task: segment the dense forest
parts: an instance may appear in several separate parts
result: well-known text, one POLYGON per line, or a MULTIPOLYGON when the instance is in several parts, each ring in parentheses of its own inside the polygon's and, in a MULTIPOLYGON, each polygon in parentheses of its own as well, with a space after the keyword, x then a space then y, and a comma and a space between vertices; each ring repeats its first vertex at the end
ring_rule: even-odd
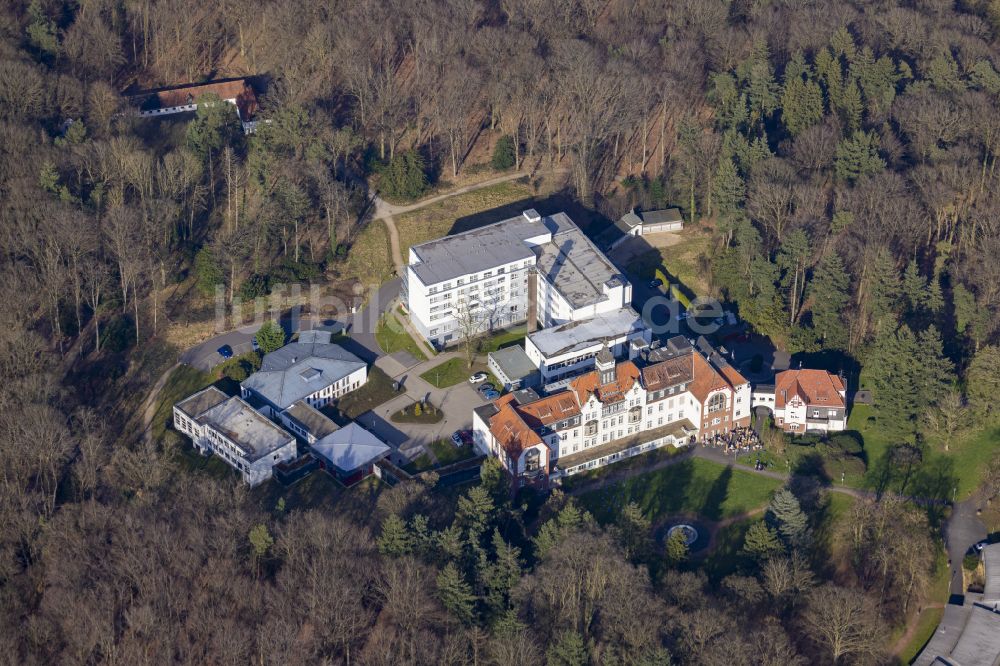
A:
POLYGON ((995 421, 1000 380, 1000 171, 1000 4, 995 0, 558 0, 461 0, 216 3, 31 0, 4 5, 0 57, 0 292, 0 465, 0 660, 11 663, 738 664, 875 663, 884 659, 887 633, 926 592, 938 517, 890 498, 856 504, 849 570, 828 571, 825 491, 808 478, 794 478, 747 534, 740 570, 714 581, 687 565, 682 547, 654 557, 647 520, 627 507, 622 524, 602 527, 567 497, 509 499, 489 463, 478 486, 449 497, 416 480, 383 492, 374 511, 359 498, 309 511, 258 505, 243 489, 181 469, 168 449, 138 429, 140 401, 177 352, 160 339, 165 322, 204 316, 217 284, 229 299, 263 296, 274 283, 348 280, 352 243, 368 222, 370 189, 398 199, 415 198, 437 183, 462 180, 492 160, 495 166, 566 174, 566 193, 611 220, 631 206, 680 205, 687 219, 713 233, 705 268, 715 289, 754 327, 794 352, 835 354, 843 368, 875 390, 877 416, 908 446, 944 449, 959 430, 995 421), (183 121, 139 120, 122 93, 225 76, 257 76, 265 83, 257 133, 244 135, 231 107, 205 104, 183 121))

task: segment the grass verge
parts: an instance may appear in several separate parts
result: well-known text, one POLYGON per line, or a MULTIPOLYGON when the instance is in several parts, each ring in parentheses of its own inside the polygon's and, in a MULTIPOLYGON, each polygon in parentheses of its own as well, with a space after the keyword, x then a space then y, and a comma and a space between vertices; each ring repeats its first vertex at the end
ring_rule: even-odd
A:
POLYGON ((377 343, 387 355, 399 351, 406 351, 419 361, 427 360, 426 356, 403 326, 395 318, 391 313, 383 316, 377 324, 375 334, 377 343))
POLYGON ((432 469, 434 465, 430 457, 427 453, 423 453, 416 458, 415 458, 405 465, 403 467, 404 470, 413 475, 432 469))
POLYGON ((462 358, 452 358, 422 373, 420 377, 437 388, 444 388, 458 384, 463 381, 466 381, 472 372, 467 366, 466 361, 462 358))
POLYGON ((384 372, 376 366, 370 366, 368 373, 368 379, 364 385, 340 398, 334 406, 323 410, 336 421, 352 420, 357 418, 360 414, 367 412, 395 397, 397 393, 393 391, 393 380, 384 372))
POLYGON ((438 461, 440 467, 455 463, 474 457, 476 454, 472 446, 467 444, 457 447, 450 440, 436 440, 429 445, 438 461))
POLYGON ((403 257, 407 257, 411 246, 494 222, 520 214, 526 206, 523 202, 533 197, 533 190, 529 184, 513 180, 448 198, 415 211, 395 216, 394 220, 399 234, 400 248, 403 257), (486 210, 490 215, 479 216, 486 210))

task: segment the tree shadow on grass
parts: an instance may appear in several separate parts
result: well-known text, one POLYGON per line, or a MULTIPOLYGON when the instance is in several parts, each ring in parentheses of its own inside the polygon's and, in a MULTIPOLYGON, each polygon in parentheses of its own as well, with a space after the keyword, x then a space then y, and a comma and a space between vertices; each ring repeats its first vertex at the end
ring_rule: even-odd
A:
POLYGON ((942 455, 935 455, 925 447, 906 443, 892 446, 872 465, 866 478, 866 485, 879 496, 887 492, 894 492, 923 507, 933 528, 939 526, 944 519, 948 508, 953 500, 958 480, 954 470, 954 460, 942 455))
POLYGON ((706 496, 699 513, 707 519, 714 521, 722 520, 723 514, 722 506, 728 496, 729 485, 733 475, 733 471, 732 466, 727 466, 712 484, 706 496))

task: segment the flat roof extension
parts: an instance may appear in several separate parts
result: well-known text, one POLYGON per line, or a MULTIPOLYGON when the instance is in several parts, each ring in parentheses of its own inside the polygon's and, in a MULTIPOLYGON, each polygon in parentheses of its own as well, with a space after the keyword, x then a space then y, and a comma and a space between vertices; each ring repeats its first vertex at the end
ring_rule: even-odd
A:
POLYGON ((246 459, 251 462, 255 461, 286 445, 290 441, 294 441, 290 434, 259 413, 239 397, 232 397, 205 412, 197 419, 199 423, 206 424, 224 434, 242 450, 246 459))
POLYGON ((645 329, 645 324, 638 313, 629 306, 614 311, 603 313, 591 318, 566 323, 531 333, 528 337, 538 350, 547 358, 588 348, 606 341, 622 338, 645 329))

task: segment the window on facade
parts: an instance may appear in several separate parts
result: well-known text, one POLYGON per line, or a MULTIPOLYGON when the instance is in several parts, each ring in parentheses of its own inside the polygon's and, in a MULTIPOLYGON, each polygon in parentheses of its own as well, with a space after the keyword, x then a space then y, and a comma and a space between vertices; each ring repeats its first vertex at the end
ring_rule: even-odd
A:
POLYGON ((540 470, 540 454, 538 449, 530 449, 525 455, 525 472, 534 472, 540 470))
POLYGON ((598 423, 595 419, 590 421, 588 421, 585 427, 585 435, 589 436, 597 434, 598 429, 598 423))
POLYGON ((711 397, 706 410, 710 413, 724 409, 726 405, 726 397, 722 392, 711 397))

